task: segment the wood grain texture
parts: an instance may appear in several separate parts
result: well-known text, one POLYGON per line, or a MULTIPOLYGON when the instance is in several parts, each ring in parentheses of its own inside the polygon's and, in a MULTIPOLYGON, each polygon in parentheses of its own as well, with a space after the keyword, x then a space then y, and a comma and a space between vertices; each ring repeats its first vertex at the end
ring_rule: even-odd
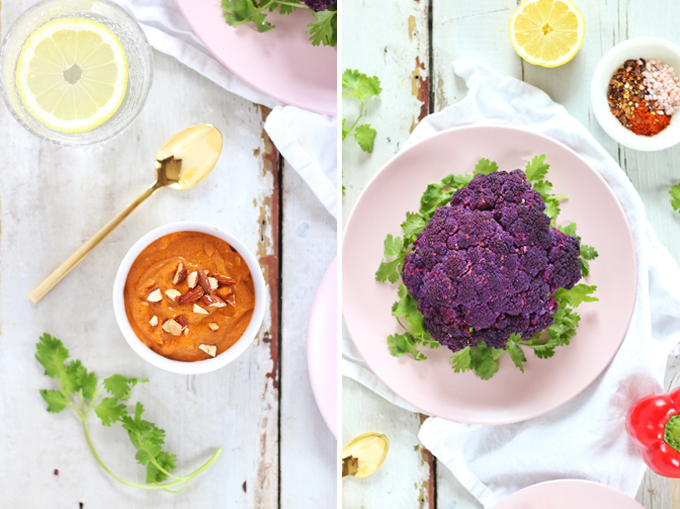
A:
POLYGON ((326 425, 316 405, 307 369, 307 329, 316 293, 327 270, 337 253, 337 222, 325 209, 304 181, 289 165, 285 163, 283 175, 283 223, 282 227, 283 247, 282 315, 281 400, 281 435, 280 439, 281 461, 281 509, 334 507, 337 496, 337 441, 326 425))
MULTIPOLYGON (((433 112, 462 100, 467 92, 464 81, 453 74, 452 62, 460 58, 475 58, 503 74, 523 80, 542 89, 586 126, 600 144, 618 161, 642 197, 649 221, 676 260, 680 260, 680 215, 674 213, 669 205, 668 188, 680 180, 680 173, 674 167, 680 159, 680 147, 654 153, 642 153, 622 148, 606 135, 597 122, 589 105, 590 78, 601 57, 616 44, 631 37, 654 34, 680 44, 680 30, 673 16, 659 16, 658 13, 672 12, 674 4, 668 0, 651 0, 644 2, 613 0, 593 2, 574 0, 585 19, 587 28, 583 47, 570 63, 555 69, 547 69, 527 64, 516 55, 508 40, 507 22, 521 0, 480 0, 475 2, 431 0, 430 60, 432 64, 430 91, 433 112)), ((380 47, 374 40, 389 40, 400 36, 402 21, 394 20, 376 27, 365 13, 363 0, 343 0, 345 20, 352 19, 352 26, 344 25, 344 67, 359 66, 380 47)), ((351 190, 344 198, 343 217, 347 218, 361 190, 373 174, 386 163, 383 151, 368 157, 345 142, 343 148, 344 184, 351 190)), ((382 423, 386 414, 394 421, 415 419, 415 415, 389 405, 378 413, 366 409, 365 401, 372 401, 375 396, 362 386, 355 384, 345 388, 343 414, 345 419, 355 419, 356 409, 360 407, 368 411, 361 418, 367 428, 382 423)), ((636 498, 648 509, 668 509, 680 507, 680 483, 647 472, 636 498)), ((439 462, 436 469, 436 507, 449 509, 469 509, 482 507, 439 462)), ((400 104, 386 110, 384 100, 370 121, 380 134, 381 130, 402 134, 401 139, 392 135, 390 141, 396 149, 408 136, 408 118, 410 107, 404 107, 405 114, 399 115, 400 104)), ((406 484, 419 481, 412 472, 417 461, 395 450, 396 461, 402 470, 394 477, 406 484)), ((383 83, 394 83, 403 74, 402 67, 381 68, 383 83)), ((669 375, 678 371, 678 359, 670 359, 668 370, 669 375)), ((383 507, 380 496, 376 496, 376 507, 383 507)), ((370 500, 370 493, 364 493, 364 500, 370 500)))

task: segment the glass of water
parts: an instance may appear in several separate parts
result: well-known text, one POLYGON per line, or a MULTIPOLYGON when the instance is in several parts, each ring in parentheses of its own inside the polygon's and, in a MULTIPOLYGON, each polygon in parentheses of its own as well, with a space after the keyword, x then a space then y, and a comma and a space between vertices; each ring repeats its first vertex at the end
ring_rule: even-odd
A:
MULTIPOLYGON (((0 86, 3 98, 13 117, 30 132, 46 140, 63 145, 85 146, 106 141, 120 133, 137 117, 144 105, 152 82, 153 64, 151 48, 141 28, 133 18, 122 8, 106 0, 44 0, 23 13, 11 28, 0 49, 0 86), (72 18, 76 20, 89 20, 105 26, 118 40, 124 51, 127 62, 127 85, 120 104, 112 115, 102 123, 85 132, 67 132, 50 127, 33 115, 22 99, 17 82, 17 72, 20 55, 30 36, 44 25, 60 18, 72 18)), ((64 73, 64 78, 72 84, 81 76, 64 73)))

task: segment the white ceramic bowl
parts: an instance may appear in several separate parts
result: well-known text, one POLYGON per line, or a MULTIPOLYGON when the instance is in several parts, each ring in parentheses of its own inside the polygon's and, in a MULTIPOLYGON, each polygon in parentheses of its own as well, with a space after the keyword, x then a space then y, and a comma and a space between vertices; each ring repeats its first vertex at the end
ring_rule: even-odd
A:
POLYGON ((266 303, 266 288, 260 265, 244 244, 231 234, 211 225, 195 222, 175 222, 158 228, 148 233, 135 243, 122 260, 114 281, 113 290, 113 304, 115 317, 122 334, 132 349, 142 358, 155 366, 168 371, 183 374, 198 374, 211 372, 228 364, 244 352, 254 339, 263 320, 266 303), (169 359, 158 354, 146 346, 134 333, 127 318, 123 296, 125 283, 131 266, 141 252, 150 244, 159 238, 169 234, 182 231, 192 231, 210 234, 227 242, 236 249, 246 262, 250 270, 254 284, 255 298, 255 306, 250 323, 241 337, 232 347, 214 358, 193 362, 184 362, 169 359))
POLYGON ((626 60, 642 58, 646 60, 658 59, 674 68, 680 74, 680 47, 666 40, 653 37, 638 37, 622 42, 605 54, 595 69, 591 86, 591 104, 596 117, 603 130, 617 142, 629 148, 641 151, 654 151, 668 148, 680 142, 680 115, 676 113, 672 116, 670 125, 658 134, 652 137, 640 136, 625 128, 610 111, 607 98, 608 85, 614 73, 626 60))

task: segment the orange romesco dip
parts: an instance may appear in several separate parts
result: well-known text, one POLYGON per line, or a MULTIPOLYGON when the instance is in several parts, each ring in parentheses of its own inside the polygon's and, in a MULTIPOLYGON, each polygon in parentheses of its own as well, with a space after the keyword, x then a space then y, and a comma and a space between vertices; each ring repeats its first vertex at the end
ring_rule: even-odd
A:
POLYGON ((153 242, 142 251, 131 266, 124 288, 124 299, 127 318, 137 337, 152 350, 169 359, 190 362, 208 359, 227 350, 241 337, 250 322, 255 304, 254 285, 250 271, 243 257, 226 242, 214 236, 199 232, 186 231, 166 235, 153 242))

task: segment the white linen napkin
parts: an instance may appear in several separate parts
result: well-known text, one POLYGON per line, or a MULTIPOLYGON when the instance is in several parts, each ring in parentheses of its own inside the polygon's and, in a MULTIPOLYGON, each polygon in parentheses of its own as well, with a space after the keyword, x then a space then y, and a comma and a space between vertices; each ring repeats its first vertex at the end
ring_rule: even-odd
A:
POLYGON ((301 176, 333 217, 337 217, 337 117, 308 112, 282 103, 257 90, 239 78, 217 61, 195 35, 182 15, 174 0, 113 0, 131 14, 140 25, 153 48, 169 55, 227 90, 248 100, 274 109, 265 123, 265 129, 281 154, 301 176))
MULTIPOLYGON (((467 425, 431 417, 426 420, 419 433, 420 440, 487 509, 492 508, 509 495, 529 485, 553 479, 569 478, 586 479, 609 485, 634 497, 646 468, 636 449, 626 436, 624 425, 626 410, 641 397, 661 391, 668 353, 680 342, 680 269, 665 247, 660 243, 646 218, 643 203, 625 173, 579 122, 541 90, 516 79, 502 76, 479 62, 464 59, 454 62, 454 72, 466 80, 469 92, 462 101, 424 119, 411 135, 402 150, 444 129, 478 123, 511 125, 528 128, 556 139, 575 151, 604 177, 624 208, 634 236, 638 261, 638 289, 632 318, 624 342, 606 371, 580 395, 564 405, 540 417, 511 425, 467 425)), ((410 410, 414 409, 387 389, 368 368, 347 338, 343 343, 343 374, 357 380, 396 404, 410 410)))

